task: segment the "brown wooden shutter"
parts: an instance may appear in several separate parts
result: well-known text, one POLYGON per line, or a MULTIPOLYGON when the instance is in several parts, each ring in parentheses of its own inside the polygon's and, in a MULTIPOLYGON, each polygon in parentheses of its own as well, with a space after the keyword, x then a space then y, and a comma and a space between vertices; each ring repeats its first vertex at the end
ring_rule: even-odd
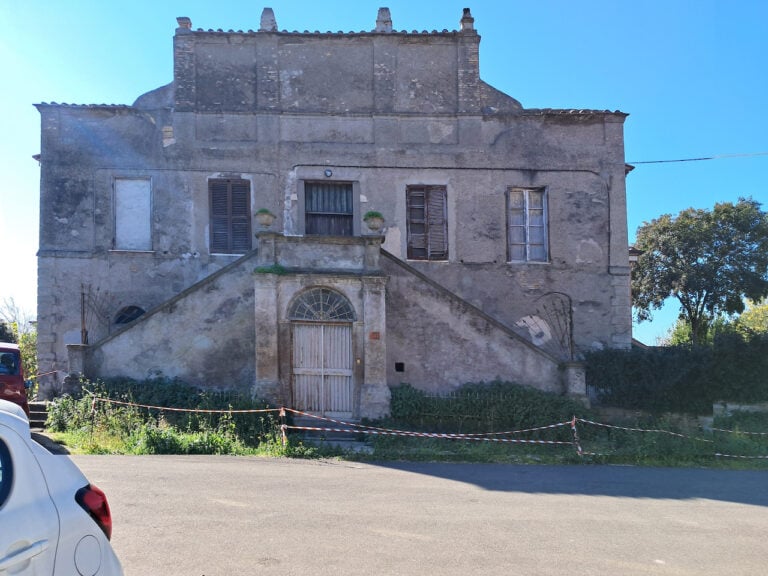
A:
POLYGON ((447 212, 446 189, 441 186, 410 186, 407 190, 407 240, 408 244, 407 255, 408 259, 425 260, 446 260, 448 256, 447 223, 447 212))
POLYGON ((229 219, 228 196, 228 183, 224 180, 213 180, 209 182, 211 208, 210 246, 210 252, 228 252, 229 242, 229 219))
POLYGON ((250 191, 249 182, 244 180, 236 180, 231 182, 231 251, 235 253, 244 253, 250 250, 252 245, 251 241, 250 226, 250 191))
POLYGON ((244 253, 251 249, 250 226, 250 183, 245 180, 209 180, 211 225, 210 230, 210 252, 215 253, 244 253))
POLYGON ((432 187, 428 191, 427 216, 428 218, 428 238, 429 260, 446 260, 448 256, 446 205, 446 192, 444 188, 432 187))
POLYGON ((407 191, 407 257, 410 259, 427 259, 428 254, 427 249, 426 199, 426 191, 422 188, 411 187, 407 191))

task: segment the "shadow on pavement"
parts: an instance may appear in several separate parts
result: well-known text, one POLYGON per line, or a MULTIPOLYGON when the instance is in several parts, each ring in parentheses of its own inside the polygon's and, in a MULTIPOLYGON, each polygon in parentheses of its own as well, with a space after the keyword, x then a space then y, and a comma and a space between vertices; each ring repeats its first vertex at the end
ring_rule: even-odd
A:
POLYGON ((34 440, 45 448, 51 453, 59 455, 69 455, 70 453, 65 446, 56 442, 44 434, 33 432, 31 434, 33 440, 34 440))
POLYGON ((517 465, 386 462, 380 462, 375 465, 417 474, 423 474, 476 485, 487 490, 520 492, 535 494, 563 494, 633 498, 672 499, 707 499, 768 507, 768 471, 719 470, 684 468, 649 468, 629 466, 533 466, 517 465))

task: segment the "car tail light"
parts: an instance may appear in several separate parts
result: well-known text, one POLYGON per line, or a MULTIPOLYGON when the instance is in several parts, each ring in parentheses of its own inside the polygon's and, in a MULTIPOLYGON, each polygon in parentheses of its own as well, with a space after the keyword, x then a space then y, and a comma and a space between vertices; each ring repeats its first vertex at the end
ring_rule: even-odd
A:
POLYGON ((93 485, 88 485, 78 490, 75 496, 77 502, 93 519, 106 535, 108 539, 111 539, 112 527, 112 521, 111 514, 106 495, 100 489, 93 485))

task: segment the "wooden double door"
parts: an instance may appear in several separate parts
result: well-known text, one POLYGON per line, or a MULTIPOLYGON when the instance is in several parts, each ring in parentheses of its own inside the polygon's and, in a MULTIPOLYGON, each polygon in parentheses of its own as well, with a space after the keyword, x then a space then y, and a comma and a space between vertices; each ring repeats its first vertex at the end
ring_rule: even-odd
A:
POLYGON ((325 323, 315 322, 307 323, 293 322, 292 327, 292 387, 294 408, 306 412, 334 418, 350 418, 353 413, 353 393, 354 389, 353 372, 352 327, 351 323, 325 323))

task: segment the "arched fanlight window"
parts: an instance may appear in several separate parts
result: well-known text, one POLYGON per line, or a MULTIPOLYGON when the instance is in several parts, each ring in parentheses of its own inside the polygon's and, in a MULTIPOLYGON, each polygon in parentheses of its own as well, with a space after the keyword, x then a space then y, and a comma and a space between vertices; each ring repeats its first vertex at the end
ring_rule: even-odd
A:
POLYGON ((314 288, 304 292, 295 298, 289 310, 289 319, 301 321, 335 322, 351 322, 355 320, 354 309, 348 300, 342 295, 332 290, 325 288, 314 288))
POLYGON ((145 310, 140 307, 133 305, 122 308, 116 315, 115 318, 115 324, 127 324, 135 320, 145 313, 145 310))

